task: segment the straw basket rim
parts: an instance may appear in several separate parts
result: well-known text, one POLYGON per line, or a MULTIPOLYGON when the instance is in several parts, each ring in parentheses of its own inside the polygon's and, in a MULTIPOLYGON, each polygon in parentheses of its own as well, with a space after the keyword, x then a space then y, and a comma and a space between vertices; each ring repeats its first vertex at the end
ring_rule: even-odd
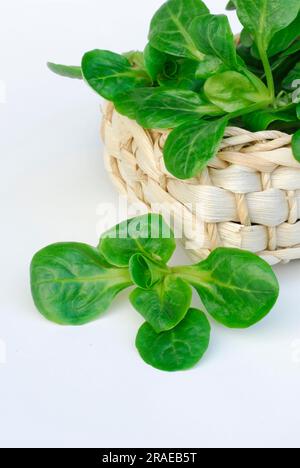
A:
POLYGON ((164 202, 178 206, 187 221, 187 228, 185 234, 189 252, 193 259, 203 260, 213 249, 219 246, 235 247, 255 252, 271 264, 284 263, 300 258, 300 166, 293 156, 291 148, 291 135, 279 131, 271 130, 253 133, 241 128, 228 127, 218 155, 209 163, 208 167, 196 178, 184 181, 176 179, 167 170, 164 164, 162 152, 169 130, 145 130, 134 121, 118 113, 112 103, 105 103, 101 132, 105 150, 105 167, 118 190, 132 202, 143 202, 147 211, 152 209, 153 204, 164 202), (198 202, 200 206, 200 223, 194 221, 192 204, 198 202))

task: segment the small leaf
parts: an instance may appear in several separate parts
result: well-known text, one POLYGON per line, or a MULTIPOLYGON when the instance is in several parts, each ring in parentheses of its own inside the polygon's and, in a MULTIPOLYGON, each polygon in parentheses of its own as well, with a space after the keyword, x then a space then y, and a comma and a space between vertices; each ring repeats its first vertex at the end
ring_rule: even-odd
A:
POLYGON ((129 264, 129 269, 132 281, 137 286, 142 289, 150 289, 157 283, 163 280, 165 276, 169 272, 168 267, 162 264, 158 264, 153 262, 141 254, 136 254, 131 257, 129 264))
POLYGON ((53 72, 58 75, 74 79, 83 79, 81 67, 79 66, 71 66, 61 65, 49 62, 48 61, 47 67, 53 72))
POLYGON ((199 52, 195 43, 189 32, 189 27, 193 19, 198 16, 209 13, 209 10, 201 0, 169 0, 160 8, 152 19, 150 28, 149 39, 151 46, 167 54, 199 60, 202 60, 203 54, 199 52))
POLYGON ((133 68, 135 68, 141 70, 145 68, 144 54, 140 51, 131 51, 127 52, 122 54, 122 55, 127 58, 133 68))
POLYGON ((132 256, 137 253, 141 253, 145 256, 157 262, 167 263, 172 256, 176 248, 176 244, 173 232, 160 215, 150 214, 124 221, 105 233, 101 237, 98 249, 110 264, 120 267, 127 267, 132 256))
POLYGON ((224 112, 204 99, 198 94, 192 91, 184 90, 153 88, 148 90, 148 94, 144 94, 140 102, 139 110, 137 112, 137 122, 145 128, 175 128, 184 123, 198 119, 205 115, 209 115, 213 116, 222 114, 224 112))
POLYGON ((235 0, 234 2, 234 0, 230 0, 227 4, 226 6, 226 10, 228 11, 232 11, 236 10, 235 0))
POLYGON ((84 78, 93 89, 105 99, 113 101, 117 99, 120 95, 125 94, 139 87, 145 87, 151 84, 151 79, 146 73, 144 69, 138 69, 132 66, 128 59, 124 56, 103 50, 95 50, 85 54, 82 61, 82 71, 84 78))
POLYGON ((178 277, 171 275, 167 275, 164 280, 147 290, 138 288, 133 291, 130 296, 130 300, 133 306, 145 319, 154 329, 158 333, 174 328, 185 316, 191 304, 192 296, 192 290, 188 283, 178 277))
POLYGON ((300 130, 299 130, 293 135, 292 142, 292 148, 293 154, 295 159, 300 163, 300 130))
POLYGON ((261 320, 270 312, 277 300, 279 292, 279 285, 273 270, 264 260, 249 252, 233 249, 218 248, 204 261, 196 265, 185 268, 183 278, 194 286, 207 310, 215 320, 230 328, 248 328, 261 320))
POLYGON ((232 70, 239 69, 240 67, 238 61, 233 33, 232 33, 228 19, 225 15, 203 15, 198 17, 193 20, 189 29, 195 43, 200 51, 204 54, 216 57, 232 70))
POLYGON ((59 324, 70 325, 81 325, 89 322, 99 317, 103 312, 107 310, 114 298, 118 293, 132 284, 128 270, 122 269, 108 268, 106 263, 96 249, 84 244, 72 243, 62 243, 48 246, 37 253, 32 260, 31 269, 31 285, 33 298, 37 308, 47 319, 59 324))
POLYGON ((190 309, 181 323, 171 330, 157 334, 147 322, 139 330, 136 340, 136 346, 143 360, 148 364, 155 368, 165 371, 180 371, 189 369, 195 366, 201 359, 207 350, 209 345, 210 337, 210 325, 204 313, 195 309, 190 309))
POLYGON ((188 179, 197 175, 205 168, 208 163, 217 153, 224 135, 227 124, 227 118, 211 121, 198 121, 184 124, 172 131, 167 140, 164 149, 164 158, 166 166, 169 172, 179 179, 188 179))

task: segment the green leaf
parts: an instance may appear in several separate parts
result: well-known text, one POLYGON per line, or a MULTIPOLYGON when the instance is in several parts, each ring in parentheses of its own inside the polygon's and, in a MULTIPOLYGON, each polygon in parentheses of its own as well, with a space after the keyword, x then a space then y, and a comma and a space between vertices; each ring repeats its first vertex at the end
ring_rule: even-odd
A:
POLYGON ((298 62, 295 66, 288 74, 283 81, 282 85, 283 89, 287 90, 288 91, 296 90, 300 85, 300 62, 298 62))
POLYGON ((292 142, 292 148, 293 154, 295 159, 300 163, 300 130, 299 130, 293 135, 292 142))
POLYGON ((218 107, 229 113, 237 111, 256 103, 265 101, 269 99, 268 90, 259 79, 262 88, 258 90, 250 80, 249 78, 242 74, 235 71, 228 71, 214 75, 207 80, 204 87, 204 91, 208 99, 218 107))
POLYGON ((210 325, 204 313, 195 309, 190 309, 183 321, 172 330, 158 334, 154 331, 150 325, 146 323, 139 330, 136 340, 136 346, 143 360, 148 364, 155 368, 165 371, 180 371, 189 369, 195 366, 201 359, 207 350, 209 345, 210 337, 210 325))
POLYGON ((261 61, 253 57, 252 53, 251 52, 251 48, 245 46, 244 44, 240 43, 237 47, 237 52, 239 56, 243 61, 246 65, 248 70, 255 74, 258 77, 262 77, 264 73, 263 68, 261 61))
POLYGON ((225 132, 227 124, 227 118, 211 121, 198 121, 184 124, 172 131, 167 140, 164 149, 164 158, 166 166, 169 172, 179 179, 188 179, 197 175, 206 167, 208 163, 217 153, 225 132))
POLYGON ((194 286, 207 310, 215 320, 231 328, 248 328, 261 320, 270 312, 277 300, 279 292, 279 285, 271 267, 264 260, 249 252, 232 249, 218 248, 203 262, 193 266, 184 268, 182 277, 194 286))
POLYGON ((242 29, 240 36, 240 43, 247 48, 248 48, 252 47, 254 40, 252 35, 244 28, 245 29, 242 29))
POLYGON ((152 214, 148 214, 125 221, 119 224, 102 235, 98 249, 110 264, 120 267, 125 267, 129 265, 130 258, 137 253, 141 253, 148 258, 158 262, 167 263, 172 256, 176 248, 176 244, 173 232, 160 215, 152 214))
POLYGON ((213 75, 226 71, 226 65, 225 67, 221 60, 216 57, 208 55, 199 64, 199 65, 196 71, 196 76, 199 78, 206 79, 213 75))
POLYGON ((175 74, 177 71, 176 63, 174 57, 164 53, 152 47, 150 43, 148 43, 144 51, 144 57, 146 68, 153 81, 157 81, 160 74, 163 73, 165 65, 169 61, 175 64, 175 74))
POLYGON ((274 80, 276 84, 279 93, 282 89, 282 82, 286 77, 293 69, 296 65, 298 60, 298 53, 300 50, 300 41, 296 41, 293 45, 277 56, 272 60, 271 65, 272 71, 274 76, 274 80))
POLYGON ((99 317, 103 312, 107 310, 113 300, 118 293, 132 284, 128 270, 122 269, 108 268, 106 263, 96 249, 84 244, 72 243, 62 243, 48 246, 37 253, 32 260, 31 269, 31 284, 33 299, 38 310, 48 319, 56 323, 67 325, 81 325, 89 322, 99 317))
POLYGON ((196 18, 192 21, 190 28, 190 32, 199 50, 204 54, 216 57, 232 70, 241 68, 238 61, 233 33, 232 33, 228 19, 225 15, 210 15, 203 15, 196 18))
MULTIPOLYGON (((290 24, 285 28, 275 34, 270 43, 267 52, 270 59, 280 53, 284 56, 287 56, 298 51, 297 42, 293 42, 299 37, 300 19, 300 15, 298 15, 296 19, 290 24)), ((251 54, 256 58, 259 59, 259 53, 258 48, 256 44, 252 44, 251 54)))
POLYGON ((299 13, 295 20, 285 28, 275 34, 269 45, 268 50, 268 57, 272 57, 277 54, 288 49, 299 36, 300 26, 300 16, 299 13))
MULTIPOLYGON (((132 91, 134 92, 129 92, 125 94, 118 95, 115 99, 114 101, 114 105, 118 113, 127 117, 133 120, 136 120, 137 116, 138 106, 138 99, 135 93, 136 90, 132 91)), ((148 92, 148 88, 140 88, 143 89, 147 89, 147 93, 148 92)))
POLYGON ((270 110, 265 110, 257 111, 253 113, 243 116, 243 121, 246 128, 254 132, 269 129, 270 125, 276 122, 280 125, 280 122, 296 122, 297 118, 295 111, 295 107, 287 110, 278 110, 274 111, 270 110))
POLYGON ((282 52, 279 56, 279 58, 283 58, 288 57, 295 54, 299 52, 300 48, 300 40, 298 40, 292 44, 289 48, 282 52))
POLYGON ((165 275, 169 273, 169 268, 162 264, 158 264, 153 262, 141 254, 136 254, 131 257, 129 264, 129 269, 132 281, 137 286, 142 289, 151 289, 156 283, 160 282, 164 279, 165 275))
POLYGON ((189 27, 193 19, 198 16, 209 13, 209 10, 201 0, 169 0, 160 8, 152 19, 150 28, 149 39, 151 46, 163 52, 180 57, 192 58, 198 60, 203 60, 203 54, 199 52, 195 43, 189 32, 189 27))
POLYGON ((91 87, 99 94, 106 99, 112 101, 116 100, 120 95, 125 94, 136 88, 142 87, 146 87, 151 84, 151 80, 144 70, 133 67, 126 57, 104 50, 95 50, 85 54, 82 61, 82 71, 84 78, 91 87))
POLYGON ((137 88, 133 90, 133 91, 118 95, 114 101, 114 105, 116 109, 119 113, 128 117, 133 120, 137 120, 137 115, 140 108, 142 104, 144 99, 151 93, 154 88, 137 88))
POLYGON ((198 67, 200 63, 193 60, 181 58, 177 58, 176 60, 166 62, 163 72, 159 75, 158 80, 159 83, 163 89, 167 89, 184 90, 193 91, 198 93, 202 91, 204 81, 198 74, 198 67))
POLYGON ((47 65, 50 70, 56 74, 61 76, 70 78, 75 79, 83 79, 81 68, 80 66, 71 66, 61 65, 49 62, 48 61, 47 65))
POLYGON ((205 100, 198 94, 192 91, 171 89, 154 88, 148 90, 148 95, 144 94, 143 98, 140 102, 139 109, 136 116, 139 124, 146 128, 174 128, 189 121, 193 122, 195 119, 200 118, 205 115, 215 116, 224 113, 219 108, 205 100))
POLYGON ((168 275, 159 283, 155 284, 152 288, 147 290, 139 288, 134 290, 130 295, 130 301, 133 306, 145 319, 154 329, 158 333, 174 328, 185 316, 191 304, 192 296, 192 290, 187 282, 175 275, 168 275))
POLYGON ((226 10, 228 11, 232 11, 236 10, 236 6, 234 0, 230 0, 227 4, 226 6, 226 10))
POLYGON ((199 81, 195 76, 199 62, 194 60, 187 59, 167 54, 160 51, 148 44, 145 49, 144 54, 146 67, 149 74, 152 78, 154 82, 158 82, 161 86, 192 90, 199 85, 199 81))
POLYGON ((288 4, 286 0, 236 0, 237 12, 240 20, 243 25, 255 38, 258 47, 267 50, 271 40, 277 32, 287 27, 298 15, 300 7, 300 0, 288 0, 288 4))

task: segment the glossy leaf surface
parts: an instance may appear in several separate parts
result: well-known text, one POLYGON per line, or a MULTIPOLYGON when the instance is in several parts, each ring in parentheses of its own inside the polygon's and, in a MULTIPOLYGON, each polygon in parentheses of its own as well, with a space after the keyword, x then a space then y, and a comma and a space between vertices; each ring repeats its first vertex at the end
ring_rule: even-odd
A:
POLYGON ((212 121, 198 121, 184 124, 177 128, 169 135, 164 148, 164 158, 166 166, 169 172, 179 179, 189 179, 199 174, 208 163, 216 154, 222 141, 227 124, 227 119, 219 119, 212 121))
POLYGON ((136 253, 140 253, 158 262, 166 263, 172 256, 176 248, 176 244, 173 232, 160 215, 150 214, 127 220, 119 224, 102 235, 99 246, 99 250, 110 264, 120 267, 125 267, 129 265, 130 258, 136 253))
POLYGON ((191 58, 202 61, 203 55, 198 49, 193 39, 190 34, 189 29, 191 23, 194 18, 200 15, 209 13, 209 10, 201 0, 169 0, 160 8, 152 19, 149 36, 150 44, 155 48, 161 51, 175 56, 191 58))
POLYGON ((148 94, 143 96, 141 103, 137 112, 137 122, 145 128, 159 128, 164 129, 171 128, 175 128, 187 122, 192 122, 200 118, 205 115, 209 115, 213 116, 222 114, 223 111, 207 101, 198 94, 192 91, 171 89, 154 89, 149 89, 148 94))
POLYGON ((192 290, 188 283, 182 279, 174 275, 167 275, 164 280, 157 284, 151 289, 147 290, 139 288, 134 290, 130 296, 130 300, 135 309, 141 314, 157 333, 174 328, 184 317, 191 304, 192 296, 192 290))
POLYGON ((85 54, 82 60, 82 71, 84 78, 91 87, 100 95, 106 99, 113 101, 119 96, 129 92, 136 88, 145 87, 151 84, 151 80, 144 70, 133 67, 130 62, 126 57, 109 51, 101 50, 95 50, 85 54))
POLYGON ((136 340, 136 346, 143 360, 148 364, 155 368, 165 371, 181 371, 189 369, 195 366, 201 359, 207 350, 209 345, 210 337, 210 325, 204 313, 195 309, 190 309, 183 321, 170 331, 164 332, 157 334, 149 324, 145 323, 139 330, 136 340))
POLYGON ((228 327, 235 328, 248 328, 261 320, 270 312, 277 300, 279 292, 279 285, 273 270, 264 260, 249 252, 232 249, 218 248, 203 262, 186 269, 183 277, 193 285, 198 292, 205 307, 214 319, 228 327))
POLYGON ((32 260, 31 269, 31 284, 33 299, 39 311, 48 319, 59 324, 70 325, 81 325, 89 322, 99 317, 111 304, 114 298, 118 293, 132 284, 128 270, 124 269, 120 270, 112 268, 108 268, 106 263, 96 249, 84 244, 72 243, 62 243, 48 246, 37 253, 32 260))

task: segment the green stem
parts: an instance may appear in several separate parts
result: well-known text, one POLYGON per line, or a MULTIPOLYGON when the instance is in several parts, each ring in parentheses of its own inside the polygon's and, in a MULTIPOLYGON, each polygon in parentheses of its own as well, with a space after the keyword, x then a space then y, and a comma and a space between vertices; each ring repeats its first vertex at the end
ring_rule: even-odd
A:
POLYGON ((193 265, 189 266, 183 266, 175 267, 171 268, 171 273, 177 275, 178 275, 183 279, 187 281, 192 285, 201 283, 205 283, 211 278, 210 273, 203 270, 201 271, 198 267, 198 265, 193 265))
POLYGON ((263 47, 259 46, 259 52, 263 65, 267 82, 267 84, 270 94, 272 101, 274 101, 275 97, 275 88, 273 75, 271 67, 266 50, 263 47))
POLYGON ((266 107, 271 104, 271 100, 266 100, 268 101, 262 101, 256 104, 254 104, 248 107, 228 114, 228 120, 243 116, 261 109, 267 108, 266 107))

